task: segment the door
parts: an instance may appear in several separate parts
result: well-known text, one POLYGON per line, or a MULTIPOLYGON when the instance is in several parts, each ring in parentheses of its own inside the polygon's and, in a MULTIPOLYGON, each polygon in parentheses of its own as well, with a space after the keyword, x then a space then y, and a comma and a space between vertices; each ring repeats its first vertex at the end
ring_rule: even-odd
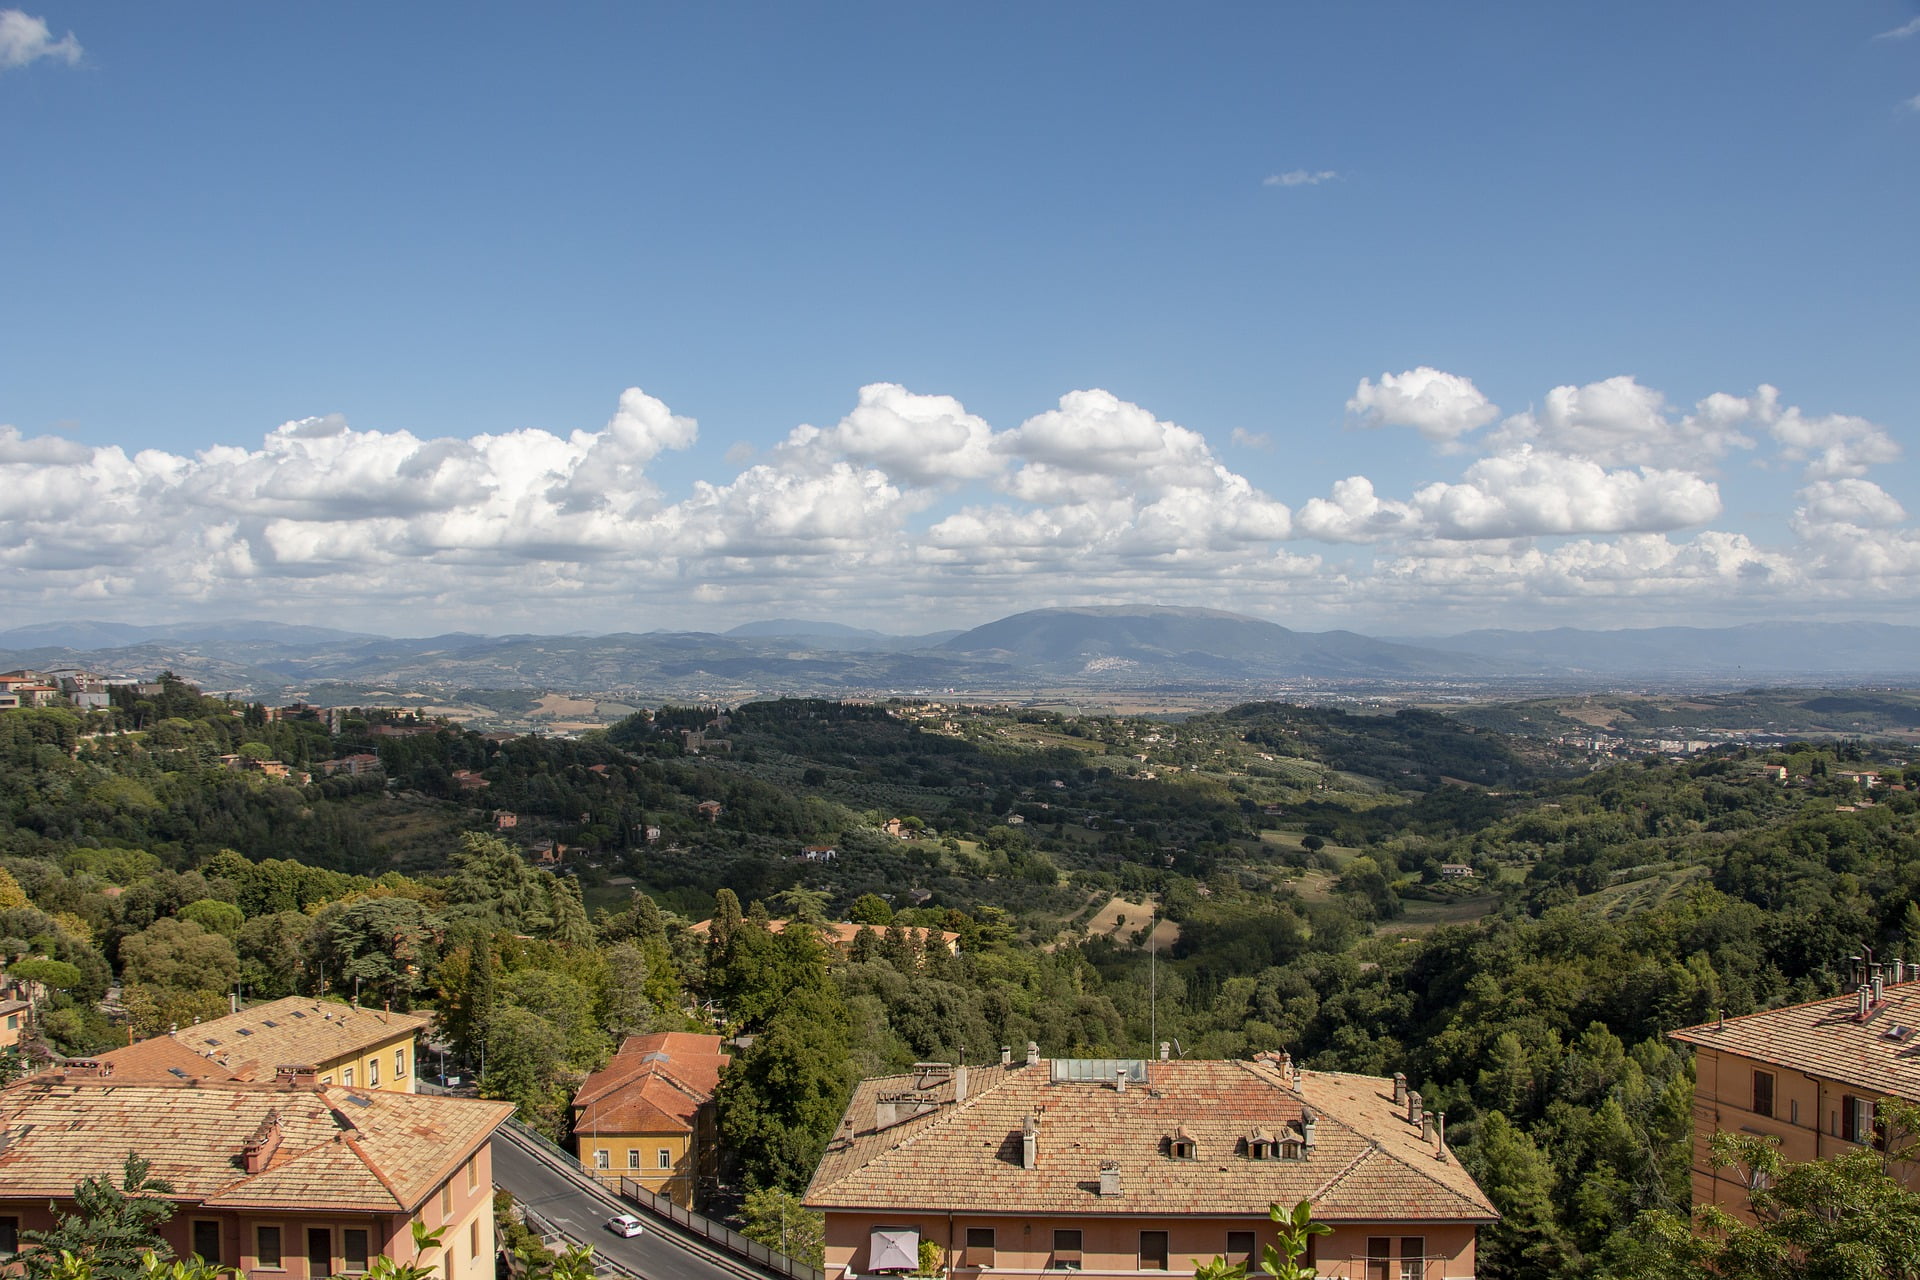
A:
POLYGON ((309 1277, 315 1280, 332 1275, 332 1234, 330 1228, 307 1228, 307 1256, 309 1277))

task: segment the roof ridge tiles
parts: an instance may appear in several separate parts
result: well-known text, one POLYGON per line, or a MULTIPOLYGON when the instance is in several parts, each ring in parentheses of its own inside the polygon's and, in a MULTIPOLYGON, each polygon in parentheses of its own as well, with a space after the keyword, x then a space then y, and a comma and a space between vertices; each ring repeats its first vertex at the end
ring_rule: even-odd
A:
POLYGON ((1381 1145, 1376 1141, 1368 1138, 1366 1146, 1314 1190, 1309 1199, 1317 1200, 1325 1196, 1372 1157, 1381 1151, 1381 1145))
POLYGON ((408 1206, 404 1197, 368 1151, 363 1146, 352 1131, 345 1135, 346 1145, 379 1183, 392 1196, 398 1208, 405 1210, 408 1206))

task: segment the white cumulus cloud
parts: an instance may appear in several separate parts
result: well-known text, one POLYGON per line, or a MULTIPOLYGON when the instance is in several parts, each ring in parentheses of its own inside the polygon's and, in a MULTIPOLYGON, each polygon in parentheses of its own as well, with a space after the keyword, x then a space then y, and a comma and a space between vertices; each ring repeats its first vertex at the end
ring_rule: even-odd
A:
POLYGON ((878 467, 890 476, 921 485, 986 478, 1004 470, 1004 460, 992 451, 992 429, 984 420, 967 412, 958 400, 950 396, 916 394, 894 383, 876 383, 860 388, 857 406, 833 428, 822 429, 805 424, 794 429, 780 448, 792 455, 848 459, 878 467))
POLYGON ((1499 411, 1470 380, 1425 365, 1399 374, 1383 373, 1378 382, 1363 378, 1346 407, 1352 421, 1362 427, 1402 426, 1413 428, 1427 438, 1447 445, 1494 420, 1499 411))
POLYGON ((1737 428, 1756 408, 1749 400, 1720 394, 1701 401, 1694 413, 1673 418, 1662 392, 1642 385, 1628 374, 1581 386, 1563 385, 1550 390, 1540 408, 1519 414, 1504 421, 1490 442, 1498 449, 1528 443, 1590 459, 1603 465, 1656 465, 1694 467, 1712 464, 1734 448, 1752 448, 1753 440, 1737 428))
POLYGON ((17 9, 0 9, 0 71, 22 67, 43 59, 63 61, 69 65, 77 63, 83 55, 82 47, 71 32, 58 40, 53 39, 46 21, 17 9))

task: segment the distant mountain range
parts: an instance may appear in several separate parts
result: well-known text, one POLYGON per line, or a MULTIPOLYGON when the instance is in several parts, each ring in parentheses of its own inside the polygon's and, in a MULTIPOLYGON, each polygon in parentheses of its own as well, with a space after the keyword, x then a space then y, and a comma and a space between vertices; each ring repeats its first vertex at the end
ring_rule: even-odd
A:
POLYGON ((361 691, 564 690, 660 699, 904 693, 1013 693, 1023 690, 1194 689, 1255 698, 1279 684, 1333 683, 1352 687, 1645 682, 1670 687, 1822 681, 1920 683, 1920 628, 1860 623, 1777 623, 1713 629, 1675 627, 1614 631, 1477 631, 1461 635, 1373 638, 1346 631, 1304 632, 1228 612, 1157 606, 1036 609, 963 631, 897 637, 831 622, 784 620, 750 623, 723 634, 660 632, 581 636, 451 634, 407 639, 261 620, 151 626, 86 621, 38 624, 0 632, 0 669, 77 665, 116 675, 149 675, 168 668, 207 687, 271 698, 328 685, 361 691))

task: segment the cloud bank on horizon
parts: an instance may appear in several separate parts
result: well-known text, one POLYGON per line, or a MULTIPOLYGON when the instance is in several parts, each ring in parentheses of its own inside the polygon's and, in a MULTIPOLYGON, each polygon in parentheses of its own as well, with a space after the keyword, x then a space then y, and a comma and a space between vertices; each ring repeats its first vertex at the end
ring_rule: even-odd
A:
POLYGON ((1426 367, 1361 380, 1345 409, 1350 430, 1414 435, 1432 445, 1435 479, 1394 495, 1356 473, 1321 494, 1267 494, 1226 463, 1203 435, 1101 389, 1075 390, 1014 427, 995 428, 952 397, 876 382, 834 426, 796 426, 762 461, 670 494, 649 473, 658 458, 696 443, 698 423, 631 387, 603 428, 561 436, 536 428, 462 439, 356 429, 337 415, 286 422, 255 447, 217 446, 189 455, 93 446, 0 426, 0 606, 17 618, 276 611, 418 633, 455 625, 496 631, 713 625, 776 613, 837 617, 898 631, 928 630, 1046 604, 1150 601, 1229 608, 1288 621, 1397 627, 1603 625, 1725 617, 1910 612, 1920 574, 1920 531, 1870 473, 1901 455, 1887 428, 1854 416, 1807 413, 1769 386, 1680 408, 1629 376, 1551 389, 1533 409, 1504 415, 1467 377, 1426 367), (1791 517, 1764 537, 1725 528, 1722 463, 1793 470, 1798 485, 1791 517))

